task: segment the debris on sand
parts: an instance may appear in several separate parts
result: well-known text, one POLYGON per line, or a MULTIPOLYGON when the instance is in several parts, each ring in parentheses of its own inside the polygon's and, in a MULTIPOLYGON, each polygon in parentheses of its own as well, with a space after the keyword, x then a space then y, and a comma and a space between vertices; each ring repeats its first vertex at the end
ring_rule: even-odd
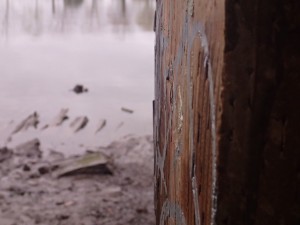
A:
POLYGON ((76 86, 75 84, 75 88, 74 86, 73 91, 77 94, 81 94, 85 92, 88 92, 88 89, 82 85, 77 84, 76 86))
POLYGON ((122 107, 121 109, 123 112, 130 113, 131 114, 135 112, 131 109, 127 109, 129 108, 122 107))
POLYGON ((17 146, 14 151, 15 155, 20 156, 27 158, 36 159, 40 159, 42 156, 42 152, 40 149, 40 141, 37 139, 33 139, 33 140, 26 142, 17 146))
POLYGON ((103 120, 100 120, 99 125, 95 133, 95 134, 99 132, 106 126, 107 122, 104 118, 103 120))
POLYGON ((46 125, 41 129, 43 130, 47 129, 49 127, 61 126, 65 120, 69 119, 68 115, 67 115, 69 111, 69 109, 67 108, 62 108, 58 115, 53 119, 52 123, 46 125))
POLYGON ((89 121, 88 117, 84 116, 81 116, 76 118, 72 121, 74 122, 71 122, 70 126, 72 129, 74 133, 75 133, 85 128, 89 121))
POLYGON ((48 154, 41 155, 42 149, 37 139, 19 145, 17 149, 0 149, 0 225, 22 224, 31 225, 36 224, 51 225, 55 224, 68 225, 94 225, 98 224, 107 225, 151 225, 155 224, 153 196, 153 143, 150 137, 124 137, 124 139, 117 141, 106 147, 100 147, 76 157, 71 156, 65 157, 62 153, 53 151, 48 154), (80 169, 92 168, 93 166, 104 165, 108 167, 112 164, 110 159, 113 159, 113 174, 108 176, 102 173, 92 173, 94 170, 84 172, 80 169), (64 170, 66 174, 57 179, 56 175, 64 170))
POLYGON ((122 195, 122 188, 119 186, 110 186, 112 187, 108 187, 104 190, 99 193, 100 195, 105 196, 118 196, 122 195))
POLYGON ((64 160, 65 158, 64 154, 60 152, 54 150, 50 150, 48 157, 48 161, 51 163, 64 160))
POLYGON ((39 123, 39 116, 36 111, 35 113, 34 111, 34 113, 30 115, 25 119, 18 125, 16 127, 13 131, 12 134, 15 134, 19 132, 24 131, 31 127, 37 128, 37 126, 39 123))
POLYGON ((10 158, 11 157, 12 157, 13 152, 11 151, 13 150, 11 150, 6 147, 2 148, 0 150, 0 163, 1 163, 6 160, 10 158))
POLYGON ((55 177, 59 177, 72 175, 79 174, 108 174, 112 175, 112 172, 108 165, 109 163, 108 157, 104 154, 100 152, 95 152, 93 153, 89 153, 82 156, 79 156, 64 160, 54 164, 55 170, 55 177))

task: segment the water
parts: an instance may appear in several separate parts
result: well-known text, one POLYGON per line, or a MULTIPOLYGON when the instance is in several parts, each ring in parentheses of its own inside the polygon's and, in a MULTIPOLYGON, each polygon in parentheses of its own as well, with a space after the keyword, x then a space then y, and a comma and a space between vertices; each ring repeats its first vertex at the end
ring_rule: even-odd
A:
POLYGON ((128 134, 144 135, 152 133, 152 114, 154 59, 153 51, 154 41, 154 34, 152 30, 155 1, 149 0, 0 0, 0 144, 4 145, 9 134, 19 122, 33 112, 37 111, 41 117, 38 129, 31 129, 13 136, 13 141, 7 145, 12 146, 35 137, 39 138, 45 148, 59 150, 69 153, 75 153, 101 145, 107 145, 112 141, 128 134), (42 126, 50 122, 59 112, 63 108, 69 108, 70 120, 66 121, 63 126, 50 128, 44 131, 39 130, 42 126), (88 126, 83 130, 75 134, 71 132, 69 124, 77 116, 87 116, 89 120, 88 126), (70 91, 77 84, 84 84, 90 91, 81 95, 77 95, 70 91), (94 134, 101 119, 107 119, 107 125, 100 133, 94 134), (121 107, 126 107, 135 111, 132 115, 121 111, 121 107))

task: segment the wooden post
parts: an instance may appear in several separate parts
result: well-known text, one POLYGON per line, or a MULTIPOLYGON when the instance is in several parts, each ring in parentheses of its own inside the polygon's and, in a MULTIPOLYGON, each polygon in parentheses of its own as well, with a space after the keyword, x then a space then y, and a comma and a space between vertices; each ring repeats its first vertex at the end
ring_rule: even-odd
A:
POLYGON ((273 224, 292 225, 300 224, 300 70, 300 2, 296 0, 218 0, 157 0, 155 21, 156 41, 154 121, 155 167, 155 201, 157 225, 173 224, 192 225, 254 225, 273 224))

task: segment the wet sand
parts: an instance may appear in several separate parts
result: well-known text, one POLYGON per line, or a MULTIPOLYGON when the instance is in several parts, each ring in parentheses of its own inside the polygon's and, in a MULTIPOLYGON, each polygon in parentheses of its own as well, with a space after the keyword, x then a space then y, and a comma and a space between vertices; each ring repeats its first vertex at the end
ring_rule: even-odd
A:
POLYGON ((42 146, 37 139, 30 141, 13 149, 1 148, 0 153, 0 225, 31 225, 35 224, 50 225, 128 225, 154 225, 153 190, 153 145, 151 136, 127 136, 104 147, 99 147, 95 149, 85 149, 91 152, 100 152, 108 156, 110 169, 112 174, 98 172, 93 174, 78 174, 57 178, 53 166, 59 161, 69 158, 58 152, 52 152, 47 155, 43 154, 42 146))

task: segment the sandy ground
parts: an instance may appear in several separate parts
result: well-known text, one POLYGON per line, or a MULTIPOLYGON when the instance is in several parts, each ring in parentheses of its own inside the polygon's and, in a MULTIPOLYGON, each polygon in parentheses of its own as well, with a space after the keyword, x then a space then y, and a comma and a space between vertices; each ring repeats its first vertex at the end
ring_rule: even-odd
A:
POLYGON ((93 150, 102 152, 109 156, 112 161, 110 167, 112 175, 99 173, 95 174, 77 174, 60 178, 56 178, 52 169, 53 164, 65 158, 61 153, 53 152, 48 156, 44 156, 38 140, 31 141, 14 149, 0 148, 0 225, 31 225, 35 224, 50 225, 145 225, 154 225, 153 190, 153 157, 152 138, 148 136, 138 137, 128 136, 105 147, 93 150))

